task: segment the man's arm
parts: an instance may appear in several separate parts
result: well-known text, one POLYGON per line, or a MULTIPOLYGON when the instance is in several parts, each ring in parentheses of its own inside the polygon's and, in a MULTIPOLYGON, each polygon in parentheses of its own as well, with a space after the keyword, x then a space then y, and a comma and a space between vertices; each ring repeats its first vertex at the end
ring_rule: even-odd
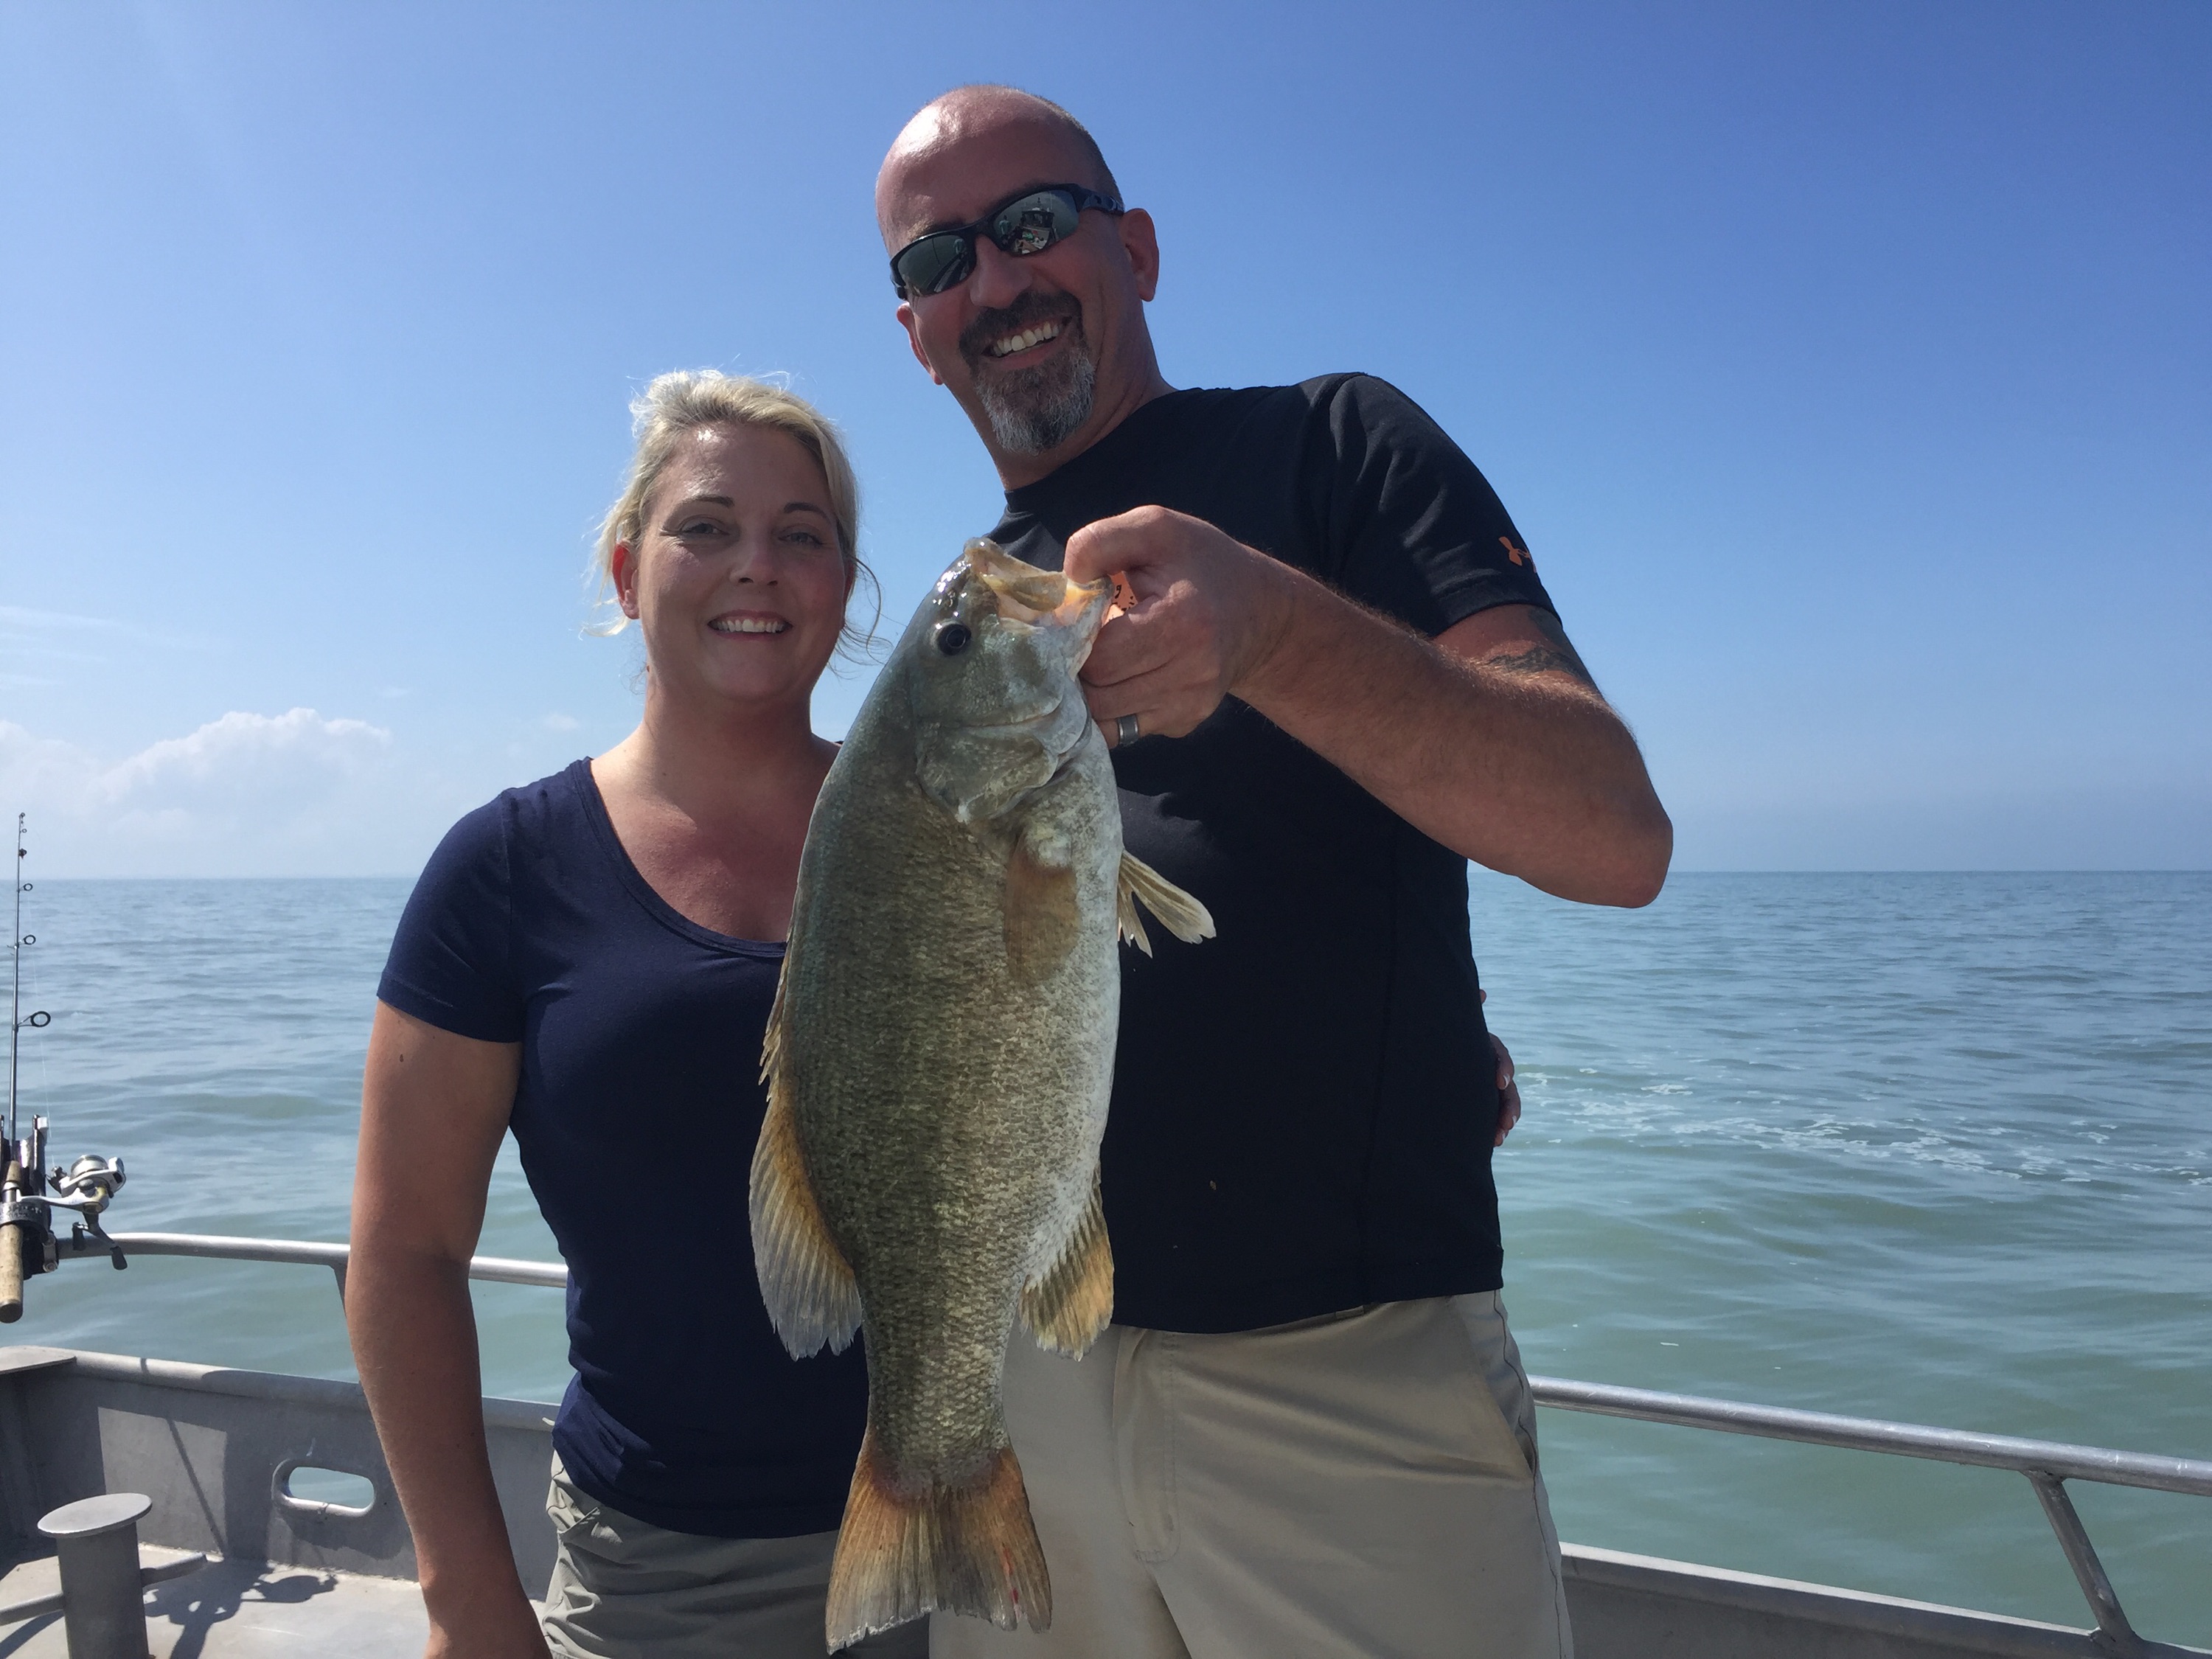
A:
POLYGON ((1336 766, 1416 827, 1460 854, 1569 900, 1636 907, 1657 896, 1671 856, 1672 831, 1630 732, 1594 686, 1554 617, 1529 605, 1504 605, 1465 619, 1431 641, 1190 516, 1147 507, 1085 527, 1067 541, 1066 570, 1077 581, 1121 572, 1134 601, 1103 630, 1084 672, 1091 713, 1109 732, 1119 715, 1136 714, 1146 733, 1187 734, 1232 693, 1336 766))

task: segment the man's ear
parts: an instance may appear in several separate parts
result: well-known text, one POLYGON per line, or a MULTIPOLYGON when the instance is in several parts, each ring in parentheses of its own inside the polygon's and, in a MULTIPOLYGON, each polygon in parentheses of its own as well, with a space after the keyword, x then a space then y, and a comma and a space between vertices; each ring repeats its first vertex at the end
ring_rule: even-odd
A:
POLYGON ((910 304, 902 300, 896 311, 896 316, 906 332, 914 356, 934 384, 944 385, 943 378, 934 368, 921 342, 915 316, 910 304))
POLYGON ((628 542, 617 542, 613 550, 610 563, 610 572, 619 606, 626 617, 634 622, 640 618, 640 611, 636 597, 636 557, 628 542))
POLYGON ((1121 240, 1129 259, 1140 301, 1149 302, 1155 297, 1159 276, 1159 255, 1156 228, 1146 210, 1132 208, 1126 210, 1117 222, 1121 240))

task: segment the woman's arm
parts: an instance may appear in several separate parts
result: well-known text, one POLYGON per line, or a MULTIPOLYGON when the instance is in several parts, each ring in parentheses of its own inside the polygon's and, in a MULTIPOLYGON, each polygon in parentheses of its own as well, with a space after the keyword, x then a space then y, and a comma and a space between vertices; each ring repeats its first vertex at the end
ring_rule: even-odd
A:
POLYGON ((471 1040, 424 1023, 378 1003, 366 1067, 345 1305, 356 1361, 413 1539, 431 1632, 425 1659, 547 1659, 548 1650, 519 1577, 491 1474, 482 1414, 477 1340, 465 1270, 481 1231, 491 1168, 508 1120, 519 1076, 520 1045, 471 1040))

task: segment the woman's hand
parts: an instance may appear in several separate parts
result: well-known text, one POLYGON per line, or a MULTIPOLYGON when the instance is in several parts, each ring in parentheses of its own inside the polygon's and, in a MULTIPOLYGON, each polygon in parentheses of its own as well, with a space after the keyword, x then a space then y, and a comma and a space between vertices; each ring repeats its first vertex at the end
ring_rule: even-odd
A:
MULTIPOLYGON (((1499 1096, 1499 1112, 1492 1147, 1502 1146, 1522 1115, 1522 1104, 1516 1078, 1514 1063, 1505 1044, 1492 1031, 1489 1040, 1497 1064, 1496 1085, 1499 1096)), ((1478 993, 1481 1001, 1486 1003, 1487 991, 1478 993)))
POLYGON ((434 1622, 423 1659, 551 1659, 551 1653, 535 1614, 526 1601, 520 1613, 506 1608, 497 1628, 491 1628, 488 1620, 479 1619, 465 1629, 455 1629, 434 1622))

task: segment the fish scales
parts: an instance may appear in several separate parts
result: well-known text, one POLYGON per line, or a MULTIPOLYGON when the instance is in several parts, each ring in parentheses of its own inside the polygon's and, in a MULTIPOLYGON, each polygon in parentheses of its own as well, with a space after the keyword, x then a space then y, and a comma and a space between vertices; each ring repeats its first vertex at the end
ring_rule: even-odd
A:
POLYGON ((832 1649, 933 1609, 1048 1626, 1050 1584, 1002 1414, 1003 1359, 1018 1316, 1048 1345, 1080 1353, 1111 1315, 1111 1259, 1096 1190, 1120 999, 1117 935, 1145 940, 1133 896, 1185 939, 1211 935, 1204 908, 1124 854, 1112 767, 1075 678, 1109 604, 1105 584, 1081 587, 975 541, 946 572, 903 635, 824 781, 802 860, 789 948, 763 1061, 771 1101, 752 1173, 752 1222, 764 1299, 787 1346, 802 1355, 864 1332, 871 1378, 868 1422, 832 1575, 826 1632, 832 1649))

